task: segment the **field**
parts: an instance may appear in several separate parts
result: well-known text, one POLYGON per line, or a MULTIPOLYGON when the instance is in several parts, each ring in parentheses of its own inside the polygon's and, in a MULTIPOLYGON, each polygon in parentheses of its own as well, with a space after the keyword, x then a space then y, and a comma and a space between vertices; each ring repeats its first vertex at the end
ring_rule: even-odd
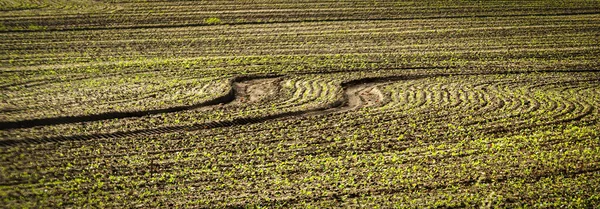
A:
POLYGON ((600 0, 531 1, 415 0, 234 0, 195 1, 139 0, 0 0, 0 208, 261 208, 329 208, 334 207, 401 208, 597 208, 600 202, 600 0))

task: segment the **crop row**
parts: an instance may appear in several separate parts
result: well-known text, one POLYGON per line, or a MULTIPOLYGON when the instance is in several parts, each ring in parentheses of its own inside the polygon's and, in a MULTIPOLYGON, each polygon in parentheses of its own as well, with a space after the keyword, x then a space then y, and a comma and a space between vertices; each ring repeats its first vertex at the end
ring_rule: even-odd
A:
POLYGON ((422 54, 435 57, 437 61, 451 58, 470 61, 485 60, 495 57, 501 56, 507 59, 518 59, 525 55, 545 58, 552 57, 563 57, 578 60, 578 55, 593 54, 598 50, 592 37, 597 36, 598 15, 582 15, 565 17, 555 16, 536 22, 529 21, 530 17, 491 19, 469 18, 458 20, 435 21, 431 20, 396 20, 378 21, 374 24, 365 24, 359 21, 347 23, 330 23, 280 24, 258 27, 245 25, 237 26, 208 26, 210 30, 206 27, 151 29, 135 29, 116 32, 89 31, 23 33, 8 33, 0 45, 4 52, 0 57, 0 63, 4 68, 18 66, 47 65, 64 65, 84 63, 147 60, 152 58, 170 59, 193 58, 200 56, 240 56, 287 55, 318 55, 322 56, 340 54, 401 54, 416 59, 422 54))
MULTIPOLYGON (((425 3, 419 1, 407 2, 385 1, 375 2, 351 1, 307 1, 300 4, 296 2, 248 2, 243 7, 227 1, 215 1, 215 3, 195 3, 183 2, 103 3, 88 8, 79 6, 90 2, 75 4, 70 12, 52 12, 60 9, 35 10, 17 11, 8 12, 0 17, 3 24, 3 31, 33 31, 56 30, 146 28, 184 26, 219 24, 259 24, 283 22, 327 21, 369 20, 386 19, 423 19, 469 17, 475 16, 486 17, 504 17, 517 16, 598 13, 598 3, 594 1, 582 1, 572 2, 568 5, 544 1, 534 1, 523 4, 508 4, 504 1, 492 1, 480 2, 476 5, 472 5, 466 2, 455 1, 456 5, 444 5, 443 1, 435 2, 429 1, 425 3), (216 17, 220 21, 206 21, 216 17)), ((76 1, 66 1, 72 3, 76 1)))
POLYGON ((43 88, 28 88, 21 91, 12 91, 4 96, 3 114, 0 120, 4 121, 33 120, 31 119, 66 117, 100 114, 108 112, 135 112, 183 106, 192 106, 217 96, 226 94, 228 89, 228 83, 223 80, 207 78, 201 79, 191 78, 171 77, 161 78, 160 75, 150 73, 124 77, 122 76, 84 79, 74 82, 46 84, 43 88))

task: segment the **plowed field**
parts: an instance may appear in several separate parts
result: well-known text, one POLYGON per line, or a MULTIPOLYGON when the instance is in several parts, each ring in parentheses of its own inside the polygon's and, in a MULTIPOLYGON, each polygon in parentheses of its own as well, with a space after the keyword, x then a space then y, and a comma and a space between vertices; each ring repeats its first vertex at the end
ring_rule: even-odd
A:
POLYGON ((0 208, 260 208, 355 207, 370 208, 596 208, 600 203, 600 0, 473 1, 469 0, 377 1, 341 0, 216 0, 212 1, 114 0, 0 0, 0 208))

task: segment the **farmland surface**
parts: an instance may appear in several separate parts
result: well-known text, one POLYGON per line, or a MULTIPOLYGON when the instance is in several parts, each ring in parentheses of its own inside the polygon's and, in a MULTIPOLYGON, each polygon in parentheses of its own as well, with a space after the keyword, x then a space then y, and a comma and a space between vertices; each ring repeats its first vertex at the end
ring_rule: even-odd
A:
POLYGON ((543 208, 592 208, 600 206, 600 0, 547 1, 397 0, 213 0, 209 1, 121 0, 0 0, 0 208, 160 208, 271 207, 288 208, 373 207, 462 208, 524 207, 543 208))

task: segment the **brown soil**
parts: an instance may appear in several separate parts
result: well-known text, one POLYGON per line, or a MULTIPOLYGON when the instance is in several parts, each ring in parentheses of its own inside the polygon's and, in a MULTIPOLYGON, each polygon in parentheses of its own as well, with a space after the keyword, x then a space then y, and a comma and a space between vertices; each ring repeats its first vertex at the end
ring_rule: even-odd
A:
POLYGON ((269 97, 273 96, 277 93, 279 89, 279 84, 282 78, 268 78, 264 79, 255 79, 242 82, 235 83, 234 86, 236 93, 236 97, 233 103, 252 103, 262 101, 269 97))
POLYGON ((331 113, 336 112, 344 112, 356 110, 365 107, 376 106, 382 104, 384 96, 377 86, 383 85, 384 83, 373 82, 363 83, 365 84, 352 85, 348 87, 344 90, 345 98, 344 105, 336 108, 332 108, 324 110, 311 112, 305 114, 306 116, 319 115, 331 113))

